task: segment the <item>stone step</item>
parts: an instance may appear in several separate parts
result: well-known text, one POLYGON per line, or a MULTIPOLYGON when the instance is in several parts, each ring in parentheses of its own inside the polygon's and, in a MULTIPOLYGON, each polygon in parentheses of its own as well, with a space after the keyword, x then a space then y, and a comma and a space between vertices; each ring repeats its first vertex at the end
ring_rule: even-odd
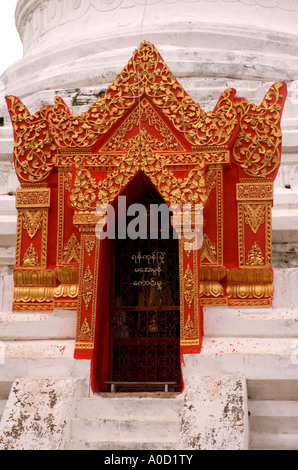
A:
POLYGON ((59 340, 54 339, 52 340, 37 340, 7 341, 3 341, 5 349, 5 360, 16 358, 29 358, 33 359, 37 358, 40 359, 44 357, 66 357, 70 358, 73 357, 75 342, 74 340, 63 339, 59 340))
POLYGON ((232 374, 236 371, 241 374, 249 380, 293 380, 297 378, 298 349, 297 342, 294 338, 240 338, 235 336, 233 337, 204 337, 202 345, 201 353, 197 355, 186 355, 184 359, 186 366, 197 371, 197 375, 220 374, 225 373, 232 374))
POLYGON ((179 439, 180 427, 180 419, 164 420, 160 420, 158 416, 154 419, 127 419, 120 419, 117 416, 113 419, 89 419, 89 420, 74 418, 71 423, 71 441, 95 442, 100 443, 112 441, 123 443, 131 442, 142 443, 154 443, 159 442, 161 446, 164 443, 175 442, 179 439))
POLYGON ((0 399, 0 423, 1 421, 2 416, 4 412, 4 411, 7 401, 6 399, 0 399))
MULTIPOLYGON (((4 381, 0 382, 0 422, 4 411, 9 395, 12 386, 12 382, 11 382, 4 381)), ((1 363, 0 366, 1 368, 1 363)))
POLYGON ((15 246, 11 246, 1 247, 0 245, 0 267, 4 267, 4 269, 8 267, 9 267, 13 268, 15 264, 15 246))
POLYGON ((15 206, 16 203, 14 195, 0 194, 0 214, 3 215, 12 215, 16 217, 17 215, 17 210, 15 206))
POLYGON ((15 196, 12 196, 0 194, 0 247, 4 248, 7 247, 15 247, 16 239, 17 213, 15 206, 15 196))
POLYGON ((15 196, 11 195, 3 194, 1 192, 7 191, 5 189, 1 190, 1 174, 0 172, 0 251, 0 265, 5 265, 8 260, 7 265, 13 265, 14 261, 16 238, 17 216, 17 211, 15 207, 15 196))
POLYGON ((16 234, 17 216, 12 214, 6 215, 7 214, 1 215, 1 212, 0 215, 0 246, 3 247, 8 247, 15 246, 16 240, 16 234))
POLYGON ((298 418, 298 401, 293 401, 271 400, 248 400, 248 409, 251 417, 268 418, 278 418, 276 417, 285 418, 298 418))
POLYGON ((65 450, 101 450, 126 451, 139 450, 143 451, 148 450, 156 450, 160 451, 171 450, 179 450, 179 435, 177 440, 169 442, 148 442, 128 441, 124 442, 114 441, 90 442, 76 441, 70 440, 66 445, 65 450))
POLYGON ((87 449, 92 450, 164 450, 177 449, 179 444, 181 416, 183 401, 182 395, 171 394, 166 399, 163 393, 152 394, 148 393, 140 393, 120 394, 104 394, 88 398, 81 398, 77 399, 76 413, 71 423, 70 439, 66 449, 79 450, 87 449))
POLYGON ((273 401, 274 404, 279 401, 284 402, 295 402, 298 398, 298 378, 293 380, 248 380, 247 383, 248 397, 250 401, 261 402, 268 402, 273 401))
POLYGON ((288 434, 280 433, 282 434, 274 433, 272 434, 268 433, 264 433, 252 432, 250 438, 250 450, 298 450, 298 434, 288 434))
MULTIPOLYGON (((0 319, 1 324, 0 337, 1 341, 2 324, 4 312, 11 312, 13 303, 14 287, 13 275, 7 273, 12 271, 12 267, 2 266, 0 261, 0 270, 2 271, 3 275, 0 276, 0 314, 1 318, 0 319)), ((4 328, 4 322, 3 325, 4 328)), ((0 252, 1 254, 1 249, 0 252)))
POLYGON ((55 310, 54 312, 48 313, 33 313, 29 312, 25 313, 0 313, 0 321, 1 327, 0 340, 9 342, 14 341, 21 341, 58 339, 74 339, 76 334, 76 319, 77 315, 76 311, 60 310, 55 310))
POLYGON ((17 379, 25 377, 79 377, 85 380, 89 384, 90 376, 90 361, 86 360, 74 360, 74 340, 62 340, 45 340, 19 341, 3 342, 5 350, 4 364, 0 365, 0 381, 9 381, 13 382, 17 379))
POLYGON ((250 431, 265 434, 287 434, 291 435, 294 434, 298 435, 298 417, 284 416, 250 416, 249 422, 250 424, 250 431))
MULTIPOLYGON (((1 158, 1 150, 0 153, 0 195, 9 195, 9 194, 13 195, 20 186, 20 184, 17 178, 12 161, 11 162, 12 157, 10 157, 10 160, 6 160, 2 161, 1 158)), ((0 139, 0 148, 2 143, 0 139)), ((1 208, 1 202, 0 205, 1 208)))
POLYGON ((9 395, 12 385, 13 382, 11 381, 0 381, 0 399, 8 399, 9 395))
POLYGON ((208 307, 204 309, 204 333, 206 337, 216 336, 221 337, 234 336, 239 338, 250 337, 258 338, 263 337, 276 338, 280 337, 289 338, 298 338, 298 309, 283 309, 279 308, 255 309, 240 309, 225 307, 208 307))
POLYGON ((109 398, 99 396, 94 398, 81 398, 77 400, 76 417, 80 419, 114 419, 116 416, 124 420, 142 420, 155 421, 157 416, 162 420, 178 420, 183 403, 182 399, 182 395, 171 394, 169 398, 157 398, 161 394, 156 393, 155 396, 135 396, 135 394, 131 394, 124 396, 109 398))
POLYGON ((273 449, 277 450, 298 449, 298 379, 294 380, 247 380, 249 422, 250 430, 250 449, 269 450, 273 449))

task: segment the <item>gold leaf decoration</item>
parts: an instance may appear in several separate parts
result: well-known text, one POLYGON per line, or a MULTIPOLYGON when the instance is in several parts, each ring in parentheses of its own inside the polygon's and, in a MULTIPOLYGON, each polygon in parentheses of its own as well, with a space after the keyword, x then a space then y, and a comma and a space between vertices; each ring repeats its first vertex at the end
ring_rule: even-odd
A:
POLYGON ((89 257, 90 258, 94 249, 96 244, 96 240, 94 236, 85 236, 85 248, 89 257))
POLYGON ((86 317, 81 327, 80 332, 80 340, 88 338, 90 338, 91 332, 91 330, 87 320, 87 318, 86 317))
POLYGON ((67 243, 64 248, 63 255, 63 263, 67 264, 71 262, 73 260, 79 262, 80 258, 80 254, 81 246, 75 234, 72 234, 72 235, 67 243))
POLYGON ((247 265, 252 266, 261 266, 265 264, 264 258, 260 247, 259 246, 255 241, 252 248, 250 251, 249 250, 247 261, 247 265))
POLYGON ((206 260, 210 263, 212 264, 216 264, 217 262, 217 255, 216 248, 215 244, 211 242, 207 234, 203 234, 203 241, 200 253, 201 253, 200 257, 202 262, 206 260))
POLYGON ((84 275, 82 283, 82 297, 84 301, 86 309, 87 310, 88 310, 90 303, 92 299, 93 289, 93 283, 94 279, 92 273, 90 269, 89 265, 84 275))
POLYGON ((23 260, 23 266, 26 267, 35 267, 39 265, 39 259, 38 254, 37 254, 33 245, 34 244, 31 244, 25 254, 23 260))
POLYGON ((195 327, 190 315, 188 315, 188 318, 185 325, 184 326, 184 334, 185 338, 192 338, 196 337, 198 333, 195 329, 195 327))
POLYGON ((240 131, 236 142, 234 146, 233 153, 235 159, 240 165, 246 174, 253 177, 266 177, 277 171, 280 164, 282 136, 280 124, 281 124, 282 109, 286 95, 286 88, 284 83, 276 83, 269 90, 260 106, 250 103, 246 100, 242 99, 235 103, 240 123, 240 131))
POLYGON ((174 171, 165 165, 164 160, 153 153, 148 143, 143 139, 140 134, 130 140, 130 149, 127 155, 124 155, 122 160, 116 168, 108 174, 106 178, 97 182, 92 176, 89 170, 82 168, 77 169, 73 188, 69 199, 76 210, 93 210, 100 204, 111 203, 127 185, 139 171, 143 172, 159 191, 164 200, 170 204, 198 204, 205 203, 207 199, 207 193, 205 181, 205 162, 202 160, 197 162, 196 167, 192 168, 184 179, 176 177, 174 171))
POLYGON ((244 209, 245 223, 249 225, 253 233, 256 234, 258 231, 260 227, 265 221, 266 210, 266 206, 263 204, 244 204, 244 209))
POLYGON ((183 277, 183 287, 184 297, 187 304, 190 309, 194 299, 194 276, 192 271, 189 265, 188 265, 183 277))
POLYGON ((36 234, 41 228, 42 227, 43 213, 41 210, 25 210, 23 214, 23 226, 26 230, 28 234, 28 236, 32 239, 34 238, 36 234))

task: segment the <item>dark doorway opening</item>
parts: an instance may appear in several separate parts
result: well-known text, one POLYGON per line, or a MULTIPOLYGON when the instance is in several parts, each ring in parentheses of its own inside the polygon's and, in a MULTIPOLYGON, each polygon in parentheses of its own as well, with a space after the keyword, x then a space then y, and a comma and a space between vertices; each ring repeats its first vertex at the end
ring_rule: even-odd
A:
POLYGON ((140 390, 164 390, 164 385, 168 383, 168 391, 181 391, 180 336, 180 304, 179 281, 179 260, 178 241, 174 235, 169 218, 167 230, 169 235, 165 238, 162 229, 164 222, 159 224, 153 236, 149 221, 153 206, 165 203, 153 188, 147 185, 146 189, 134 202, 146 207, 148 224, 144 224, 140 229, 140 238, 134 239, 127 238, 114 240, 112 244, 110 317, 110 360, 109 381, 117 384, 117 389, 129 391, 140 390))

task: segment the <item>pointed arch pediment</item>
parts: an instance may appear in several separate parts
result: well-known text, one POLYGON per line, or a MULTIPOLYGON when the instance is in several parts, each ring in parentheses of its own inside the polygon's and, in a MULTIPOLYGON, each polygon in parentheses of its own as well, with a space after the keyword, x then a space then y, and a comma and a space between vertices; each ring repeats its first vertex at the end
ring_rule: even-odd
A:
MULTIPOLYGON (((60 97, 55 97, 55 105, 43 107, 32 116, 19 98, 12 96, 6 97, 14 132, 14 160, 16 172, 21 184, 45 182, 55 168, 65 166, 74 160, 77 165, 79 158, 72 159, 74 154, 94 154, 109 141, 109 136, 121 126, 129 114, 147 100, 154 108, 162 122, 166 123, 183 147, 187 146, 189 152, 203 152, 209 164, 215 163, 210 156, 210 151, 219 153, 226 152, 225 157, 219 157, 220 163, 230 163, 232 155, 226 155, 231 152, 235 160, 247 175, 256 177, 260 171, 265 178, 268 172, 275 176, 280 162, 279 156, 281 147, 280 130, 280 120, 286 96, 286 84, 282 82, 272 86, 259 107, 242 98, 236 98, 236 90, 229 88, 223 92, 213 112, 205 112, 195 103, 178 82, 155 47, 150 42, 144 41, 134 53, 127 65, 102 97, 81 115, 72 115, 67 105, 60 97), (268 140, 275 148, 274 153, 268 146, 268 140), (258 121, 258 128, 253 124, 258 121)), ((94 166, 107 165, 110 161, 102 156, 88 160, 94 166)), ((151 143, 158 147, 158 135, 150 134, 144 125, 144 137, 151 138, 151 143)), ((173 163, 177 163, 177 157, 173 155, 173 163)), ((172 147, 175 140, 172 136, 172 147)), ((165 138, 161 146, 165 146, 165 138)))
POLYGON ((97 179, 96 174, 85 168, 74 168, 74 181, 70 199, 72 205, 77 211, 90 210, 95 210, 99 204, 111 204, 117 197, 133 179, 139 171, 142 171, 148 178, 161 196, 169 205, 174 204, 204 204, 207 199, 207 190, 205 180, 205 163, 204 159, 195 163, 191 168, 179 165, 173 170, 164 155, 158 155, 153 152, 150 145, 142 135, 137 135, 130 140, 129 152, 123 155, 117 155, 118 160, 118 164, 114 166, 112 170, 107 173, 105 179, 97 179))
POLYGON ((141 135, 145 142, 147 142, 152 150, 158 152, 164 151, 169 152, 180 152, 188 150, 186 141, 182 142, 181 135, 180 139, 175 135, 175 131, 169 123, 166 116, 161 117, 147 96, 143 96, 131 112, 129 112, 120 126, 115 126, 116 130, 112 128, 107 140, 99 149, 100 152, 126 152, 130 149, 132 140, 136 135, 141 135))

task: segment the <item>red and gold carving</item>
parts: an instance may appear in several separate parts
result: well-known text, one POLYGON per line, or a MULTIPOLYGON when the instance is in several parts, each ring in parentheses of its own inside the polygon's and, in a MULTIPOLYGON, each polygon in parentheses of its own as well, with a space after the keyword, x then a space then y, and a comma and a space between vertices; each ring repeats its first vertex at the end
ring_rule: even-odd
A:
MULTIPOLYGON (((80 263, 79 280, 78 312, 77 327, 77 333, 76 342, 78 350, 93 350, 94 346, 95 331, 97 302, 97 295, 98 285, 97 281, 99 272, 99 258, 100 240, 96 238, 95 233, 90 232, 87 234, 82 232, 81 240, 82 246, 80 263), (94 247, 90 251, 90 244, 94 247)), ((84 357, 84 352, 81 353, 84 357)))
POLYGON ((273 202, 273 183, 280 165, 281 143, 280 121, 286 96, 286 84, 282 82, 272 86, 259 106, 237 97, 234 89, 224 91, 213 112, 204 112, 181 87, 154 46, 145 41, 134 53, 130 61, 101 98, 80 116, 72 114, 61 98, 56 98, 53 105, 44 107, 32 116, 18 98, 9 95, 7 102, 14 130, 14 165, 22 188, 15 195, 18 212, 16 249, 14 310, 50 311, 55 308, 78 309, 75 357, 93 359, 102 347, 98 338, 101 331, 109 332, 105 322, 108 314, 110 252, 107 244, 97 239, 94 228, 101 217, 95 211, 99 204, 114 203, 119 195, 128 187, 138 173, 142 172, 169 206, 188 204, 193 212, 196 203, 204 206, 204 233, 200 249, 190 249, 185 240, 198 229, 190 218, 189 233, 182 233, 179 241, 181 353, 200 352, 203 336, 203 305, 225 305, 238 306, 271 305, 273 293, 271 259, 271 210, 273 202))
POLYGON ((73 266, 69 265, 69 266, 58 267, 54 270, 56 278, 59 283, 55 290, 54 297, 54 308, 60 309, 73 310, 77 310, 77 302, 79 286, 79 269, 77 266, 73 266))
POLYGON ((41 269, 43 270, 32 268, 29 270, 15 270, 14 275, 14 285, 15 283, 14 293, 13 310, 18 311, 52 311, 55 292, 57 281, 54 271, 49 269, 41 269))
POLYGON ((273 284, 272 286, 273 278, 272 271, 264 269, 258 270, 254 269, 250 270, 241 270, 235 269, 228 272, 227 277, 228 278, 227 293, 229 305, 234 306, 252 306, 256 305, 263 306, 267 306, 271 305, 273 294, 273 284))
POLYGON ((48 232, 48 209, 32 209, 18 209, 17 232, 16 249, 15 268, 37 268, 45 269, 47 266, 48 232))
POLYGON ((276 83, 269 90, 260 106, 250 103, 245 99, 236 100, 236 108, 239 120, 240 130, 233 151, 233 155, 235 160, 243 171, 247 177, 272 177, 276 176, 280 163, 280 157, 282 141, 282 134, 280 124, 282 112, 286 96, 285 83, 276 83))

